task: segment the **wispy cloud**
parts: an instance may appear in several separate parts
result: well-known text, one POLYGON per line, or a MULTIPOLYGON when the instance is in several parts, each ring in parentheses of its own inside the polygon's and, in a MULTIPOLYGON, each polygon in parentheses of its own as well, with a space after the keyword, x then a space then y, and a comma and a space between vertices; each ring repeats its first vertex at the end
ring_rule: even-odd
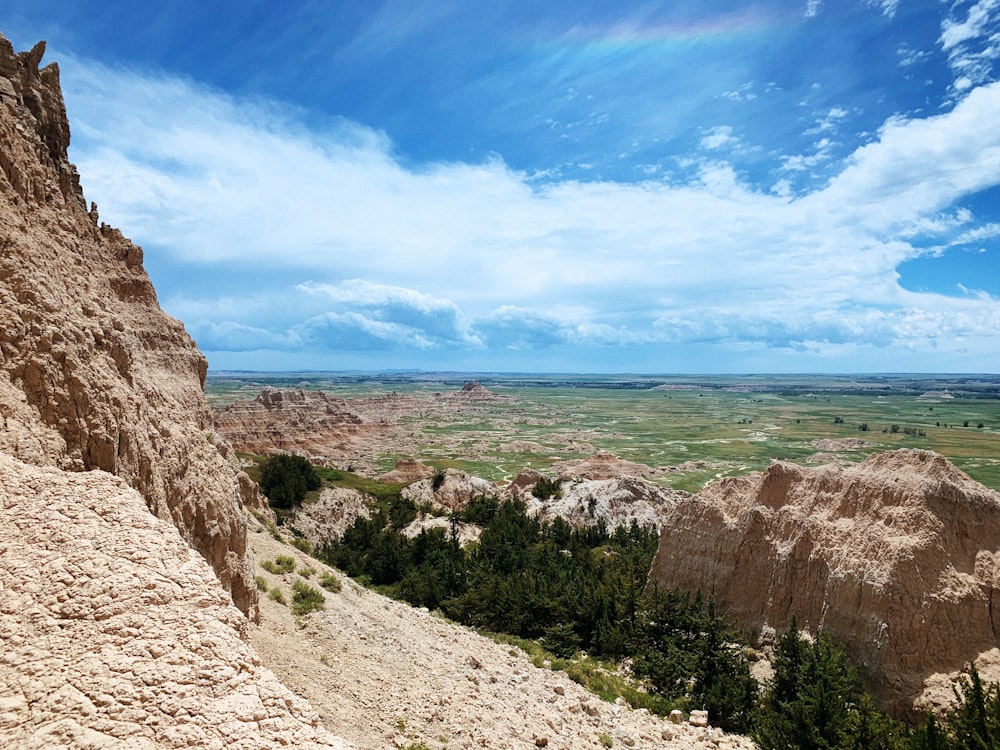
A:
POLYGON ((948 56, 949 63, 956 75, 954 89, 959 92, 968 91, 971 87, 996 79, 996 63, 1000 56, 1000 0, 978 0, 966 9, 967 2, 953 2, 951 16, 943 19, 939 43, 948 56))
POLYGON ((718 126, 709 129, 703 135, 700 143, 703 148, 711 150, 716 150, 725 147, 731 147, 739 143, 739 139, 733 135, 733 129, 729 126, 718 126))
MULTIPOLYGON (((101 68, 80 60, 64 67, 78 161, 89 197, 100 202, 103 216, 184 272, 157 279, 165 305, 188 322, 202 346, 211 351, 352 352, 384 355, 403 366, 407 353, 475 352, 504 362, 505 353, 536 353, 560 347, 592 348, 700 345, 715 342, 831 357, 863 348, 935 353, 965 351, 972 358, 1000 350, 1000 302, 986 294, 963 299, 908 292, 899 286, 897 267, 931 244, 992 231, 953 207, 978 191, 1000 184, 1000 133, 981 124, 1000 121, 1000 84, 978 87, 947 113, 924 119, 894 119, 884 124, 875 141, 857 150, 826 184, 798 198, 760 192, 726 160, 696 161, 691 179, 651 179, 634 183, 542 179, 513 170, 499 157, 474 163, 402 163, 385 134, 344 120, 310 130, 271 102, 241 102, 186 81, 101 68), (221 288, 207 292, 188 289, 186 278, 210 270, 221 288), (227 275, 240 276, 244 298, 225 287, 227 275)), ((822 137, 809 155, 775 157, 775 169, 800 170, 830 158, 830 140, 822 137)), ((738 141, 730 126, 722 126, 702 132, 700 146, 717 153, 738 141)), ((848 114, 836 106, 826 111, 816 127, 832 131, 848 114)))
POLYGON ((878 9, 888 18, 893 18, 899 5, 899 0, 866 0, 866 4, 871 7, 878 9))

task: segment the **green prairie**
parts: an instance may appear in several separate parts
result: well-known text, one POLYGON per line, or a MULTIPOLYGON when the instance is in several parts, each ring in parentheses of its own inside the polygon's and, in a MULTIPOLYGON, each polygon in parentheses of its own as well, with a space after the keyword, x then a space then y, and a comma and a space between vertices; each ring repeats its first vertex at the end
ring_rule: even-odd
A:
MULTIPOLYGON (((401 417, 400 425, 419 436, 421 459, 440 468, 457 467, 491 480, 509 478, 527 466, 543 471, 558 461, 583 458, 597 450, 659 469, 654 481, 680 489, 695 490, 711 479, 763 468, 774 459, 805 463, 831 455, 847 461, 861 460, 872 452, 900 448, 920 448, 938 451, 983 484, 1000 490, 1000 376, 614 376, 558 375, 309 373, 275 374, 210 374, 205 390, 214 405, 255 396, 261 386, 318 388, 347 400, 395 392, 419 398, 459 389, 472 379, 510 400, 477 402, 473 412, 457 410, 401 417), (865 441, 856 447, 850 437, 865 441)), ((399 457, 389 445, 377 460, 388 470, 399 457)))

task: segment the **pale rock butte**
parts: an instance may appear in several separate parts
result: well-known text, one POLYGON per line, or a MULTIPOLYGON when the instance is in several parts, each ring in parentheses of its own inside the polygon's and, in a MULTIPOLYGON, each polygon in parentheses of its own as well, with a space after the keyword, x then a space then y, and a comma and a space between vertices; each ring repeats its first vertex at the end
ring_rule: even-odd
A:
POLYGON ((141 249, 98 219, 96 208, 87 209, 75 169, 68 159, 69 130, 56 64, 39 69, 45 43, 18 55, 0 34, 0 644, 0 748, 347 748, 324 728, 312 708, 285 688, 249 645, 247 629, 259 610, 251 556, 247 547, 245 505, 264 507, 254 484, 231 463, 213 427, 202 389, 207 363, 179 322, 162 313, 143 265, 141 249))
POLYGON ((998 645, 1000 562, 1000 494, 972 480, 943 457, 930 451, 902 450, 873 455, 859 465, 807 468, 776 462, 765 471, 713 483, 693 497, 679 499, 665 520, 649 579, 653 583, 716 595, 720 609, 749 631, 786 628, 794 615, 803 630, 827 633, 859 661, 876 694, 896 713, 908 713, 930 675, 961 670, 968 662, 998 645))

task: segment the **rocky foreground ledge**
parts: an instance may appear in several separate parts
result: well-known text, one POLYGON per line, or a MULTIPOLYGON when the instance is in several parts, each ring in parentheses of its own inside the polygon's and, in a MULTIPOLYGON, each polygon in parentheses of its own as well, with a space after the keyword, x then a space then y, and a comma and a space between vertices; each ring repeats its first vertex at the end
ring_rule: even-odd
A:
POLYGON ((344 749, 352 747, 323 728, 314 709, 284 686, 244 639, 247 619, 233 605, 204 559, 186 544, 172 525, 151 516, 142 497, 119 479, 103 472, 70 473, 51 468, 37 468, 0 454, 0 680, 0 748, 22 748, 271 748, 344 749))

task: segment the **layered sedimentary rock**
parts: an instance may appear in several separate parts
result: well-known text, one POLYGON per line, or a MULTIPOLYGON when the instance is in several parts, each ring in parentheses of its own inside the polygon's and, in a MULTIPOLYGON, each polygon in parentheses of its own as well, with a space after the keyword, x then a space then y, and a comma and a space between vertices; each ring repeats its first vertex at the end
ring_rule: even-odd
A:
POLYGON ((241 503, 258 501, 252 484, 231 465, 210 440, 211 418, 202 390, 207 363, 179 322, 162 313, 143 265, 143 251, 115 229, 99 222, 96 207, 87 209, 78 176, 67 155, 70 133, 55 63, 40 69, 44 42, 25 53, 15 54, 9 41, 0 35, 0 451, 34 465, 49 465, 72 471, 100 469, 119 476, 140 493, 156 516, 172 521, 186 541, 204 555, 239 607, 252 614, 257 601, 246 549, 246 525, 241 503))
POLYGON ((377 423, 368 423, 343 400, 330 396, 323 392, 265 387, 257 397, 251 400, 240 400, 215 410, 214 421, 218 432, 238 450, 252 453, 297 452, 313 457, 349 461, 352 455, 365 452, 367 435, 384 433, 386 427, 377 423))
POLYGON ((346 746, 323 729, 314 710, 284 687, 245 640, 247 620, 231 603, 204 559, 183 541, 173 525, 150 514, 142 497, 119 478, 101 471, 68 472, 52 467, 34 467, 0 453, 0 685, 0 748, 279 748, 342 748, 346 746))
POLYGON ((1000 494, 979 484, 942 457, 929 451, 902 450, 872 456, 859 465, 807 468, 777 462, 761 473, 716 482, 695 496, 679 501, 662 526, 660 543, 649 580, 670 586, 716 594, 720 607, 745 628, 758 631, 767 625, 782 630, 794 615, 805 630, 828 633, 858 659, 877 694, 896 712, 907 712, 928 674, 960 670, 969 660, 998 645, 998 623, 995 614, 1000 567, 1000 494))

